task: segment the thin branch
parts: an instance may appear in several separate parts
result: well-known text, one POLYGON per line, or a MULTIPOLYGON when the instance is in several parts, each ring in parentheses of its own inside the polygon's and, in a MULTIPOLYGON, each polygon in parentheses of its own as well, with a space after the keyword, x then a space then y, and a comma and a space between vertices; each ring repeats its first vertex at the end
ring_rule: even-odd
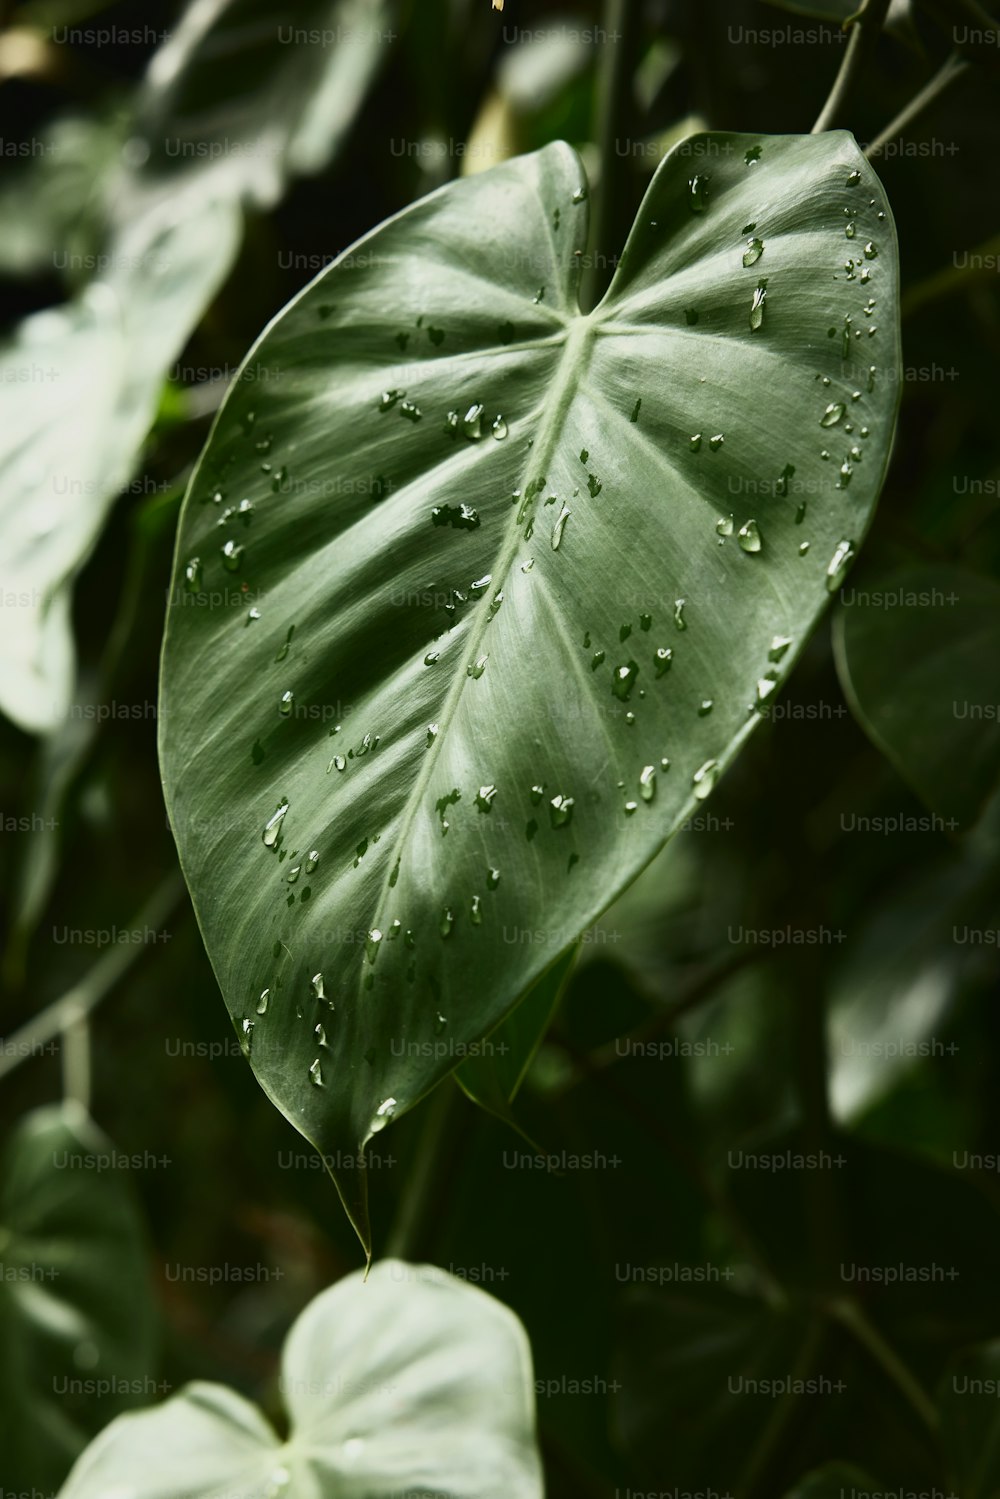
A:
POLYGON ((831 1314, 848 1329, 879 1365, 896 1386, 924 1425, 935 1437, 939 1428, 936 1407, 915 1377, 855 1302, 846 1299, 830 1306, 831 1314))
MULTIPOLYGON (((28 1057, 36 1054, 48 1042, 84 1020, 131 967, 146 946, 145 936, 141 943, 117 944, 99 959, 82 979, 61 997, 27 1022, 0 1045, 0 1078, 11 1072, 28 1057)), ((180 902, 185 888, 179 872, 174 872, 164 880, 130 924, 130 930, 150 931, 155 935, 180 902)))
POLYGON ((830 93, 811 133, 817 134, 831 129, 844 114, 846 106, 875 50, 889 7, 890 0, 865 0, 854 18, 844 57, 830 93))
POLYGON ((900 135, 961 76, 970 68, 971 64, 957 52, 953 52, 938 71, 915 97, 865 149, 864 154, 870 160, 884 149, 886 145, 900 135))

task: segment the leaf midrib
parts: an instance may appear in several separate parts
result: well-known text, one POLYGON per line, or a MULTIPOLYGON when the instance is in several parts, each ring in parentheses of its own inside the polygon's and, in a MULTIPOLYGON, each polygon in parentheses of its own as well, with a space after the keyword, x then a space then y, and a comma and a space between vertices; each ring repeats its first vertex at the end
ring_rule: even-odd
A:
MULTIPOLYGON (((477 614, 464 651, 456 655, 458 666, 438 718, 439 731, 423 759, 416 779, 409 793, 399 829, 386 864, 373 919, 377 918, 387 896, 391 872, 402 858, 410 828, 434 768, 439 748, 446 740, 470 679, 466 670, 467 661, 477 656, 489 622, 489 612, 481 608, 477 614)), ((540 475, 544 475, 576 392, 588 348, 596 331, 589 315, 578 313, 575 320, 567 324, 566 338, 552 385, 552 395, 542 418, 540 431, 531 452, 528 466, 540 475)), ((521 536, 517 508, 511 507, 505 538, 492 571, 502 585, 517 552, 521 536)), ((361 997, 362 972, 359 976, 357 999, 361 997)))

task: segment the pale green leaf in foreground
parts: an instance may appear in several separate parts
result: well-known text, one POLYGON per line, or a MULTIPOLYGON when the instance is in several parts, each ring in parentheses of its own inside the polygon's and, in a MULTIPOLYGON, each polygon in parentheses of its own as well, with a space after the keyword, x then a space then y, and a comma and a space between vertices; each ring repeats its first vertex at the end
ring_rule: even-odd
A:
POLYGON ((283 1443, 254 1405, 219 1385, 193 1384, 159 1407, 114 1421, 82 1456, 59 1499, 210 1499, 237 1494, 244 1499, 395 1499, 404 1494, 447 1494, 452 1499, 541 1499, 542 1488, 534 1435, 534 1396, 530 1350, 520 1321, 492 1297, 434 1268, 384 1260, 366 1280, 356 1272, 317 1297, 298 1318, 285 1345, 280 1384, 292 1429, 283 1443))

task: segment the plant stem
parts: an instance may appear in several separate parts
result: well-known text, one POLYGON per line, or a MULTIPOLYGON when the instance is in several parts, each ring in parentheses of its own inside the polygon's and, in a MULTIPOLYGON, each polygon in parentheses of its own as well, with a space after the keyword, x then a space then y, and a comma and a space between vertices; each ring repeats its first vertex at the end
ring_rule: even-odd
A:
POLYGON ((589 258, 581 290, 581 303, 585 311, 596 305, 611 279, 612 258, 620 252, 628 220, 628 174, 616 167, 616 144, 621 134, 629 135, 632 127, 631 87, 639 27, 636 0, 606 0, 604 12, 604 51, 598 74, 594 133, 599 150, 600 178, 593 200, 589 258))
POLYGON ((970 64, 956 52, 952 52, 938 71, 915 97, 865 149, 864 154, 869 160, 881 152, 887 144, 905 131, 919 115, 942 95, 952 83, 969 69, 970 64))
POLYGON ((62 1034, 62 1055, 63 1095, 65 1100, 76 1102, 84 1112, 89 1114, 91 1097, 91 1044, 89 1019, 85 1014, 78 1012, 75 1017, 67 1021, 62 1034))
POLYGON ((832 1315, 845 1326, 871 1355, 896 1386, 928 1430, 936 1436, 938 1428, 938 1419, 935 1406, 915 1377, 870 1321, 860 1307, 854 1301, 844 1300, 834 1303, 830 1308, 832 1315))
POLYGON ((442 1208, 443 1186, 451 1175, 458 1148, 468 1137, 469 1131, 458 1127, 457 1117, 466 1099, 453 1078, 446 1078, 435 1088, 428 1101, 414 1160, 408 1173, 399 1204, 386 1244, 386 1257, 413 1260, 422 1258, 430 1253, 429 1243, 433 1225, 442 1208))
MULTIPOLYGON (((50 1040, 84 1021, 100 1001, 118 982, 135 962, 145 945, 128 943, 115 946, 96 962, 82 980, 10 1036, 0 1050, 0 1077, 5 1076, 50 1040)), ((164 880, 130 924, 132 928, 158 930, 176 907, 184 893, 184 884, 179 872, 174 872, 164 880)))
POLYGON ((831 129, 843 115, 845 108, 874 52, 889 6, 889 0, 865 0, 855 17, 842 63, 827 100, 812 129, 814 135, 831 129))

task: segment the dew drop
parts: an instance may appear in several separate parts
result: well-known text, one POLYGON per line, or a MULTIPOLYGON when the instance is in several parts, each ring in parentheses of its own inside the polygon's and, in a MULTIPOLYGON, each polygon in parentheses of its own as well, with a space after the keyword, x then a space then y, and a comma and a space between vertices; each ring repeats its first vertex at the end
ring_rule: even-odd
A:
POLYGON ((715 529, 717 534, 721 537, 728 537, 732 535, 734 530, 734 518, 731 513, 730 515, 718 518, 715 529))
POLYGON ((656 782, 656 771, 654 765, 646 765, 640 775, 640 795, 645 802, 651 802, 655 796, 656 782))
POLYGON ((450 934, 453 928, 454 922, 454 915, 453 910, 449 907, 444 907, 440 918, 439 929, 442 938, 447 938, 450 934))
POLYGON ((367 933, 365 949, 365 954, 367 959, 370 964, 375 964, 383 937, 381 930, 374 928, 367 933))
POLYGON ((256 1003, 256 1014, 263 1015, 267 1012, 270 995, 270 988, 265 988, 261 993, 256 1003))
POLYGON ((482 921, 482 914, 480 906, 480 896, 475 895, 471 898, 470 913, 470 918, 473 925, 481 925, 482 921))
POLYGON ((675 626, 678 631, 685 631, 687 628, 687 623, 684 617, 684 609, 686 604, 686 600, 682 598, 675 600, 673 619, 675 626))
POLYGON ((737 539, 740 547, 744 552, 752 554, 760 552, 762 545, 762 541, 757 523, 754 519, 750 519, 739 530, 737 539))
POLYGON ((281 829, 282 823, 289 809, 289 804, 287 800, 283 800, 279 805, 276 811, 264 826, 262 837, 266 847, 275 848, 281 829))
POLYGON ((827 567, 826 574, 826 587, 829 592, 835 592, 840 586, 855 556, 854 543, 848 539, 842 539, 838 544, 827 567))
POLYGON ((320 1059, 317 1057, 312 1063, 308 1069, 308 1073, 311 1083, 315 1086, 320 1087, 324 1086, 320 1059))
POLYGON ((619 666, 614 670, 612 678, 612 693, 619 701, 627 701, 631 694, 640 668, 633 659, 627 663, 619 666))
POLYGON ((500 880, 500 870, 492 867, 487 870, 487 886, 490 891, 494 890, 498 887, 500 880))
POLYGON ((698 433, 691 436, 690 441, 690 450, 694 452, 699 452, 702 442, 702 433, 698 433))
POLYGON ((504 417, 498 413, 493 422, 491 428, 492 436, 497 440, 502 440, 506 438, 508 434, 508 425, 504 417))
POLYGON ((184 572, 185 580, 189 588, 195 591, 199 590, 201 579, 201 563, 200 558, 196 556, 191 558, 185 565, 184 572))
POLYGON ((563 795, 558 795, 550 800, 549 809, 551 826, 556 829, 566 826, 571 821, 574 805, 574 798, 563 795))
POLYGON ((294 693, 290 690, 286 690, 282 695, 279 702, 278 711, 280 716, 287 717, 291 715, 294 703, 294 693))
POLYGON ((563 505, 553 527, 551 538, 551 545, 553 550, 558 550, 560 546, 567 521, 571 513, 567 506, 563 505))
POLYGON ((744 267, 748 268, 753 265, 760 259, 764 252, 764 245, 762 240, 756 237, 748 239, 748 245, 742 256, 742 263, 744 267))
POLYGON ((670 668, 672 661, 672 649, 664 646, 657 649, 654 659, 655 677, 659 678, 665 675, 670 668))
POLYGON ((697 799, 702 800, 707 799, 717 782, 719 774, 719 766, 717 761, 709 759, 694 774, 692 781, 693 790, 697 799))
POLYGON ((244 550, 243 546, 230 539, 223 544, 221 551, 223 566, 228 572, 235 572, 239 570, 244 550))
POLYGON ((828 404, 819 422, 822 428, 830 428, 836 425, 843 419, 846 409, 844 403, 837 402, 828 404))
POLYGON ((475 403, 468 408, 462 421, 462 429, 466 437, 472 441, 479 441, 483 435, 482 428, 482 421, 484 410, 482 403, 475 403))
POLYGON ((760 281, 754 292, 749 313, 749 326, 752 331, 759 331, 763 324, 765 308, 765 302, 767 291, 767 285, 765 281, 760 281))

